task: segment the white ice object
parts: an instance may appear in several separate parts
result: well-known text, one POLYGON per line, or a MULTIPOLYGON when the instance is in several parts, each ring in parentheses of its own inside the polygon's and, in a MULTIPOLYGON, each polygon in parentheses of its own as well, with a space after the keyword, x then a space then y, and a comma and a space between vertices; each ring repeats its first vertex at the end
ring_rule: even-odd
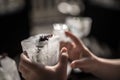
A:
POLYGON ((1 67, 0 68, 0 80, 20 80, 20 78, 17 68, 16 64, 14 60, 6 56, 6 57, 0 60, 1 67))
POLYGON ((48 39, 49 40, 44 42, 44 41, 42 42, 46 44, 43 44, 43 45, 42 44, 38 42, 41 35, 42 36, 46 34, 37 34, 39 35, 32 36, 29 38, 22 41, 21 44, 24 52, 25 50, 27 52, 30 59, 35 62, 44 64, 45 65, 53 66, 54 65, 58 62, 59 54, 59 43, 58 38, 60 38, 56 36, 52 36, 52 37, 48 39), (44 47, 42 47, 39 52, 37 45, 41 46, 41 45, 44 47))
POLYGON ((67 66, 67 76, 69 76, 72 70, 71 65, 70 67, 70 63, 68 63, 67 66))
POLYGON ((85 37, 90 33, 92 20, 90 19, 92 18, 86 17, 84 18, 80 17, 82 18, 76 17, 68 17, 67 19, 66 17, 66 22, 65 22, 68 26, 72 33, 79 38, 85 37))
POLYGON ((54 28, 53 33, 53 34, 59 37, 59 41, 71 42, 71 39, 65 35, 65 31, 69 31, 69 29, 67 25, 62 23, 54 23, 53 26, 53 30, 54 28))

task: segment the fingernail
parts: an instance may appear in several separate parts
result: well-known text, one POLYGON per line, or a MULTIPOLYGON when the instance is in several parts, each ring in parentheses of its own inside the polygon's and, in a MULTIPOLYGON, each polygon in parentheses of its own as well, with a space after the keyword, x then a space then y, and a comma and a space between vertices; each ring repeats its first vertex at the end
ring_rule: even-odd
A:
POLYGON ((65 47, 64 46, 61 50, 61 52, 67 52, 67 48, 65 47))
POLYGON ((75 68, 75 63, 73 61, 71 64, 72 69, 73 68, 75 68))

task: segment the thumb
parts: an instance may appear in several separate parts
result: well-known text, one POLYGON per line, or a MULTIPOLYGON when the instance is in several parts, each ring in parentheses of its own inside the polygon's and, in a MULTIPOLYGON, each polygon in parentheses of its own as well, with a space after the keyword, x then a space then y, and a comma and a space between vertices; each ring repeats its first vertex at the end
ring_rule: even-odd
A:
POLYGON ((68 55, 67 50, 64 46, 61 50, 60 60, 59 60, 58 64, 58 68, 64 68, 62 69, 67 68, 68 59, 68 55))
POLYGON ((74 68, 85 68, 89 65, 89 61, 88 58, 83 58, 79 60, 75 60, 71 63, 71 67, 74 68))

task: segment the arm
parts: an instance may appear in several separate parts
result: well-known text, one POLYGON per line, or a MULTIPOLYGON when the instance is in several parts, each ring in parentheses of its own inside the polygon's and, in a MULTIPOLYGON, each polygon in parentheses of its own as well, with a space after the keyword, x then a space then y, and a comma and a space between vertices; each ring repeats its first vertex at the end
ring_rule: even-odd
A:
POLYGON ((93 74, 104 79, 113 80, 120 80, 120 59, 108 59, 98 58, 98 64, 99 68, 97 69, 96 70, 93 74))

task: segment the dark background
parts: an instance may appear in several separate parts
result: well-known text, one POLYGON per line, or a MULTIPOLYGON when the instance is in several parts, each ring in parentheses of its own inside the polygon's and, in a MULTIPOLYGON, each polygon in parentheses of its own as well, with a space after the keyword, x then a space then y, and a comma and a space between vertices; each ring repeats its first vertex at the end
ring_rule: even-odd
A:
POLYGON ((84 0, 85 8, 86 6, 85 10, 82 15, 83 16, 91 17, 92 21, 93 20, 92 24, 92 28, 90 33, 89 36, 90 38, 90 36, 94 36, 100 43, 104 43, 108 45, 112 51, 112 56, 110 57, 115 58, 120 58, 119 50, 120 42, 120 28, 119 30, 120 24, 120 9, 110 8, 103 7, 98 5, 94 5, 89 2, 88 0, 84 0))
POLYGON ((25 6, 23 6, 23 8, 19 10, 14 11, 14 12, 2 14, 0 16, 0 54, 5 53, 7 53, 9 57, 10 56, 12 58, 13 58, 19 54, 20 54, 22 50, 21 47, 20 41, 28 37, 29 36, 29 32, 30 24, 29 26, 30 21, 29 17, 29 13, 31 9, 30 7, 31 3, 30 5, 30 0, 25 0, 25 6))

